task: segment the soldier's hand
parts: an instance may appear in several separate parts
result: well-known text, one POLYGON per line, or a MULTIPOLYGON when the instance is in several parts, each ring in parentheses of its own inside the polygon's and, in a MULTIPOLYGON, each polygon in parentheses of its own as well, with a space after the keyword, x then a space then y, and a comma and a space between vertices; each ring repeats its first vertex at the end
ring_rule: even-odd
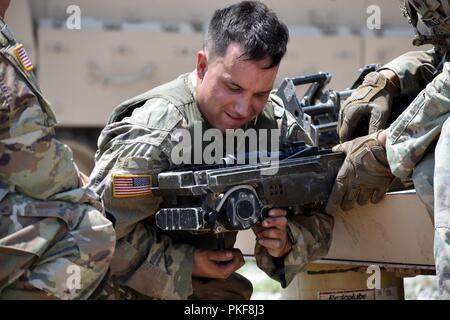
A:
POLYGON ((279 208, 274 208, 268 211, 269 218, 264 219, 261 223, 255 224, 252 228, 257 238, 258 243, 265 248, 270 255, 274 257, 282 257, 289 253, 292 248, 292 244, 287 233, 287 225, 286 210, 279 208))
POLYGON ((82 188, 83 187, 89 184, 90 180, 88 176, 82 172, 80 170, 79 175, 79 184, 82 188))
POLYGON ((368 202, 377 203, 383 198, 394 178, 388 163, 385 149, 378 139, 379 131, 373 134, 355 139, 351 141, 335 146, 332 151, 339 152, 344 152, 347 156, 340 169, 336 178, 326 209, 327 213, 331 214, 336 212, 340 206, 345 211, 352 209, 356 200, 359 205, 367 204, 368 202))
POLYGON ((395 73, 389 70, 382 70, 382 71, 369 73, 365 78, 363 84, 356 89, 353 93, 345 102, 340 111, 338 126, 339 135, 341 143, 356 138, 356 131, 363 132, 363 135, 374 133, 380 129, 385 129, 389 117, 391 112, 393 98, 398 94, 397 84, 398 78, 395 73), (369 127, 367 128, 367 124, 363 119, 369 119, 369 127))
POLYGON ((198 277, 226 279, 234 272, 244 265, 244 259, 240 249, 216 250, 210 250, 197 248, 194 250, 192 275, 198 277))

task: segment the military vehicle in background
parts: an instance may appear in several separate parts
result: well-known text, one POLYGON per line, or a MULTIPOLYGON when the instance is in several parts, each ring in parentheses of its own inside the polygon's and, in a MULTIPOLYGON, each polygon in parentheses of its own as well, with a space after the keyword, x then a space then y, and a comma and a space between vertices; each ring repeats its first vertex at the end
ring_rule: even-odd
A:
MULTIPOLYGON (((17 37, 25 46, 35 66, 35 71, 44 94, 52 104, 58 120, 57 136, 73 148, 75 160, 83 172, 89 173, 93 168, 97 139, 113 108, 124 100, 173 79, 182 73, 195 70, 195 53, 202 48, 203 32, 214 9, 236 1, 130 0, 126 1, 52 0, 14 0, 5 18, 17 37), (67 23, 76 13, 69 8, 75 4, 80 10, 80 29, 69 29, 67 23)), ((337 215, 332 248, 326 258, 312 265, 283 292, 283 297, 317 299, 364 297, 369 298, 403 298, 402 277, 423 273, 432 273, 434 268, 432 247, 433 243, 432 220, 414 193, 405 194, 390 194, 380 205, 354 209, 348 213, 341 212, 337 215), (374 263, 382 268, 381 291, 367 290, 365 269, 374 263)), ((341 91, 351 85, 360 67, 370 63, 382 64, 407 51, 416 49, 411 45, 413 32, 401 15, 396 0, 264 0, 289 27, 291 37, 287 54, 280 67, 278 83, 285 77, 292 77, 324 71, 334 75, 329 88, 341 91)), ((245 253, 252 254, 254 239, 250 233, 241 232, 237 241, 245 253)))

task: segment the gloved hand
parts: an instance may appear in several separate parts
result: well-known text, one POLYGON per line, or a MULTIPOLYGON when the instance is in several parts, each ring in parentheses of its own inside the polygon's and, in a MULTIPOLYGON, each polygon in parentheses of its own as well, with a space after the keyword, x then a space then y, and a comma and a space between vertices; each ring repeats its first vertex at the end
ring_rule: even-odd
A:
POLYGON ((326 208, 326 212, 330 214, 335 213, 340 206, 344 211, 352 209, 356 200, 359 205, 367 204, 369 200, 373 203, 377 203, 383 198, 394 178, 388 163, 385 148, 378 142, 378 135, 381 130, 370 135, 357 138, 334 147, 332 151, 339 152, 343 152, 347 155, 345 160, 339 171, 326 208))
MULTIPOLYGON (((363 117, 370 118, 368 132, 363 128, 367 135, 373 133, 380 129, 384 129, 390 115, 393 98, 398 94, 398 90, 395 84, 384 75, 383 72, 372 72, 365 76, 363 84, 359 86, 356 90, 345 102, 340 111, 339 117, 338 130, 341 143, 356 138, 354 130, 364 124, 362 122, 363 117)), ((391 73, 396 77, 393 72, 386 70, 391 73)))

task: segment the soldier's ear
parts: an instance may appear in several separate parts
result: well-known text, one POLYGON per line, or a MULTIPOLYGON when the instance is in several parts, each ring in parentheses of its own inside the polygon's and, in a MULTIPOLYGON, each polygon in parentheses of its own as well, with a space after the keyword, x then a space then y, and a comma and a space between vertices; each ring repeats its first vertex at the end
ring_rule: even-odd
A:
POLYGON ((196 71, 198 79, 204 80, 203 79, 207 70, 208 60, 207 55, 205 51, 199 51, 197 54, 197 60, 196 71))

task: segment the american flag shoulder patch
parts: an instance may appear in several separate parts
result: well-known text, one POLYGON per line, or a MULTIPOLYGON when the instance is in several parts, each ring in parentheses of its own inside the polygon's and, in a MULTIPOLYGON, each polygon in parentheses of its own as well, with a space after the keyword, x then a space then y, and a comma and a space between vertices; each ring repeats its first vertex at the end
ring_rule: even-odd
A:
POLYGON ((140 175, 118 174, 113 174, 112 176, 113 198, 137 197, 151 194, 152 180, 152 175, 140 175))
POLYGON ((14 47, 14 52, 16 57, 21 64, 23 68, 27 71, 31 71, 33 68, 34 67, 25 49, 22 44, 17 44, 15 48, 14 47))

